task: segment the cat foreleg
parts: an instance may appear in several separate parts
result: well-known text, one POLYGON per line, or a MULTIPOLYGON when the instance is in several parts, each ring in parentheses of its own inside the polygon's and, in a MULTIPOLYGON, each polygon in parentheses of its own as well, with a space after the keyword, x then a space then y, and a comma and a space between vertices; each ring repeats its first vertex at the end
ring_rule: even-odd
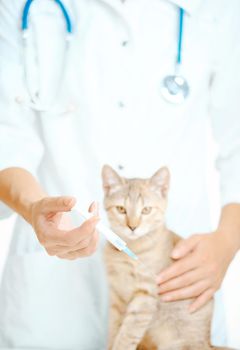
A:
POLYGON ((112 350, 113 349, 113 345, 117 334, 118 334, 121 324, 123 317, 117 306, 118 305, 112 305, 110 311, 109 322, 109 326, 108 345, 108 350, 112 350))
POLYGON ((157 307, 157 299, 154 297, 143 292, 134 297, 134 298, 128 306, 126 313, 121 326, 115 340, 112 350, 135 350, 142 339, 147 330, 152 319, 157 307))

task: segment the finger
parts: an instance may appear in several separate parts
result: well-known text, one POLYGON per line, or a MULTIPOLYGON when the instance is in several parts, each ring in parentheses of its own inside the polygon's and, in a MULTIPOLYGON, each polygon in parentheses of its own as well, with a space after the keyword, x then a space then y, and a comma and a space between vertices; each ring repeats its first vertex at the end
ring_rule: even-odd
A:
POLYGON ((46 247, 46 249, 49 255, 56 255, 61 254, 65 255, 72 252, 83 249, 89 246, 90 242, 91 242, 91 238, 88 238, 83 240, 75 246, 72 247, 68 246, 59 245, 57 244, 46 247))
POLYGON ((89 240, 89 238, 84 241, 85 242, 80 242, 79 245, 77 245, 70 250, 69 253, 81 250, 82 249, 84 249, 90 246, 94 245, 94 246, 98 244, 99 239, 99 235, 97 231, 95 229, 95 231, 91 237, 89 240))
POLYGON ((46 248, 50 248, 52 249, 57 247, 55 246, 61 246, 64 250, 68 247, 72 247, 84 240, 88 238, 90 239, 96 229, 96 225, 99 221, 99 217, 94 216, 89 219, 85 221, 82 225, 69 231, 58 229, 53 226, 42 223, 42 233, 38 235, 39 242, 46 248))
POLYGON ((89 219, 85 221, 82 225, 70 231, 64 232, 62 234, 62 241, 60 245, 69 246, 71 247, 74 246, 83 240, 92 237, 96 229, 96 226, 99 221, 99 217, 94 216, 89 219))
POLYGON ((186 287, 193 284, 198 281, 202 279, 203 279, 204 275, 202 270, 200 269, 195 269, 193 270, 173 279, 164 283, 160 285, 159 290, 159 294, 163 294, 174 290, 186 287))
POLYGON ((176 290, 172 292, 166 294, 161 297, 161 300, 167 302, 181 300, 197 297, 201 294, 207 289, 207 285, 205 280, 204 280, 187 287, 176 290))
POLYGON ((96 251, 98 243, 98 235, 96 235, 92 240, 88 246, 82 249, 77 250, 75 251, 69 252, 65 254, 59 254, 57 255, 58 257, 63 259, 74 260, 78 258, 85 257, 87 257, 91 255, 96 251))
POLYGON ((61 254, 65 255, 66 254, 74 252, 79 251, 86 248, 93 243, 98 240, 98 236, 99 236, 97 231, 95 231, 92 236, 85 239, 81 241, 73 247, 65 246, 58 245, 50 249, 50 250, 56 254, 53 255, 61 254))
POLYGON ((89 208, 89 212, 95 214, 93 215, 98 216, 99 212, 99 206, 98 202, 94 201, 95 202, 92 202, 89 208))
POLYGON ((215 292, 213 288, 210 288, 205 291, 190 305, 189 310, 190 313, 194 313, 195 312, 205 305, 209 300, 211 300, 214 295, 215 292))
POLYGON ((201 239, 202 236, 200 235, 194 235, 186 239, 184 239, 178 242, 172 252, 171 257, 174 259, 178 259, 185 256, 192 251, 201 239))
POLYGON ((40 231, 42 232, 38 233, 38 239, 41 244, 42 245, 46 248, 55 248, 57 244, 58 245, 61 246, 65 245, 65 237, 64 239, 65 232, 55 228, 55 227, 47 225, 42 224, 40 231))
POLYGON ((97 249, 98 244, 99 240, 99 236, 97 232, 96 232, 93 237, 91 241, 88 246, 80 250, 70 253, 70 255, 73 254, 75 259, 79 257, 83 257, 84 256, 86 257, 92 255, 97 249))
POLYGON ((156 280, 157 284, 161 284, 174 278, 178 277, 183 274, 190 271, 195 269, 197 267, 196 258, 192 255, 191 255, 173 263, 172 265, 161 272, 158 276, 156 280))
POLYGON ((41 204, 41 210, 43 214, 48 214, 52 213, 65 212, 70 211, 75 204, 76 203, 76 199, 73 197, 65 196, 61 196, 63 197, 51 197, 42 199, 41 204))

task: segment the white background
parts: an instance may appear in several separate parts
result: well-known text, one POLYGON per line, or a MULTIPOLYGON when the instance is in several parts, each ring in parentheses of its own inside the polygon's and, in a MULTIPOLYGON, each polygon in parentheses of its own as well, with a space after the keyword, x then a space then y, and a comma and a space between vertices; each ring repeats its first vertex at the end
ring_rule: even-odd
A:
MULTIPOLYGON (((224 300, 226 312, 226 318, 229 340, 229 345, 236 349, 240 349, 240 254, 238 254, 232 263, 228 271, 225 279, 223 285, 224 300)), ((211 210, 213 226, 214 227, 218 221, 219 211, 218 176, 214 169, 213 162, 214 155, 216 152, 216 147, 209 132, 209 156, 208 177, 209 191, 211 203, 211 210)), ((0 220, 0 277, 7 254, 9 244, 11 237, 11 230, 14 223, 14 217, 6 220, 0 220)))

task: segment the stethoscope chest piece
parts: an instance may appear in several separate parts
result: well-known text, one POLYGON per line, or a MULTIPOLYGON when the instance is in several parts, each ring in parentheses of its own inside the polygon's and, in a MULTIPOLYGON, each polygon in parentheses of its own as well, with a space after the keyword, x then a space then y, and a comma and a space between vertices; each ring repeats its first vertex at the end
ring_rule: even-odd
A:
POLYGON ((161 93, 164 99, 170 103, 175 104, 180 104, 184 102, 189 95, 190 89, 187 80, 183 77, 181 73, 182 55, 182 47, 184 16, 184 10, 180 6, 179 11, 179 15, 178 38, 177 53, 176 58, 175 67, 174 71, 172 75, 168 75, 163 79, 161 89, 161 93))
POLYGON ((189 94, 189 86, 186 80, 182 76, 176 75, 169 75, 164 78, 161 88, 161 91, 162 95, 166 101, 167 101, 174 104, 180 104, 184 102, 188 96, 189 94))

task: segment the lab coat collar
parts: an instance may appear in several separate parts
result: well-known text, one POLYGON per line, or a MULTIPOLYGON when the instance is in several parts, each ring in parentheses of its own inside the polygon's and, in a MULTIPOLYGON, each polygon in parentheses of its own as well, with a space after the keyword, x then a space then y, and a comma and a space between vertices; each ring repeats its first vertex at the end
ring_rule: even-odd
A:
POLYGON ((200 5, 203 0, 169 0, 167 1, 171 2, 179 7, 183 8, 189 15, 193 15, 197 11, 200 6, 200 5))
MULTIPOLYGON (((181 7, 190 15, 194 15, 200 6, 200 4, 205 0, 168 0, 166 1, 170 2, 179 7, 181 7)), ((121 12, 122 6, 122 4, 128 1, 129 0, 100 0, 105 3, 106 3, 112 7, 113 7, 121 12)), ((163 0, 158 0, 161 1, 163 0)))

